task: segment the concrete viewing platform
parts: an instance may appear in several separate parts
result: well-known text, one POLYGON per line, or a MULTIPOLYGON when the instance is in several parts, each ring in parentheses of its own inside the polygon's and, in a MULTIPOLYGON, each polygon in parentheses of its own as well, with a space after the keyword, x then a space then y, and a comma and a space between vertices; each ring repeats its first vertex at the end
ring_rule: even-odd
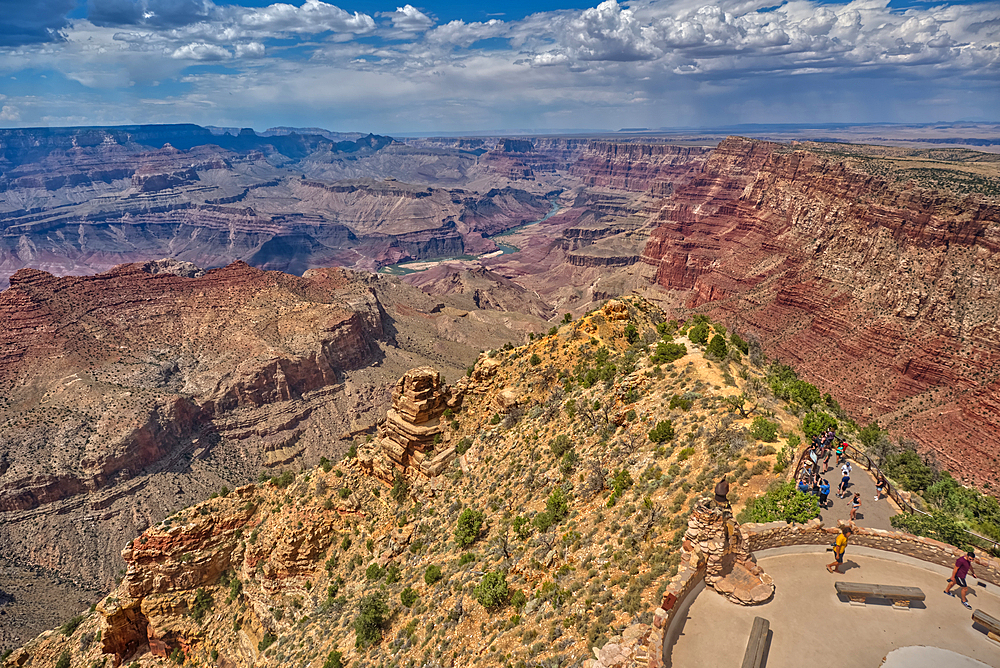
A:
MULTIPOLYGON (((824 566, 833 559, 823 546, 794 546, 757 552, 758 563, 773 579, 776 588, 773 598, 765 604, 747 607, 736 605, 703 584, 685 600, 664 640, 666 665, 675 668, 699 668, 707 666, 740 666, 755 616, 769 620, 772 634, 765 664, 768 668, 878 668, 889 653, 902 648, 913 648, 896 653, 887 664, 946 668, 950 661, 932 658, 959 655, 975 661, 959 660, 960 665, 1000 667, 1000 644, 988 638, 983 629, 973 627, 972 611, 963 607, 958 597, 943 594, 950 569, 901 555, 849 544, 840 575, 828 573, 824 566), (853 604, 837 596, 834 586, 835 581, 917 587, 927 596, 925 602, 914 601, 910 609, 894 608, 889 601, 870 599, 866 605, 853 604), (892 663, 908 653, 925 657, 892 663)), ((969 576, 969 604, 1000 619, 1000 588, 969 576)))

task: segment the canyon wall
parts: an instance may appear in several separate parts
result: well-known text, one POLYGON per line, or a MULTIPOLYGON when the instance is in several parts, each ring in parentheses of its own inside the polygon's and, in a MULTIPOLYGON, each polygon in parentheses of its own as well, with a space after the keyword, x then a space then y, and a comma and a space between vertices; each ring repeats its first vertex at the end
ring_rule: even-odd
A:
POLYGON ((814 150, 732 138, 722 143, 695 177, 678 187, 662 205, 642 259, 656 268, 656 283, 667 289, 685 291, 687 306, 699 308, 760 339, 768 354, 793 365, 809 379, 833 394, 860 423, 876 419, 895 435, 913 439, 945 467, 980 485, 1000 477, 997 405, 1000 398, 1000 303, 995 299, 1000 283, 1000 203, 981 195, 917 186, 900 167, 814 150))

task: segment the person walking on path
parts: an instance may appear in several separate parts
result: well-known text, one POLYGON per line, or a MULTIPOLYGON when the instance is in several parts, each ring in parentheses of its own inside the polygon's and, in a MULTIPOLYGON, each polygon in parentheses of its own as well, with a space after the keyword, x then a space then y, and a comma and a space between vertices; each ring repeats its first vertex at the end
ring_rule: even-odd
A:
POLYGON ((847 493, 847 488, 850 483, 850 478, 849 471, 845 471, 843 476, 841 480, 840 484, 838 488, 838 498, 843 498, 847 493))
POLYGON ((823 473, 825 473, 831 470, 830 464, 830 460, 832 456, 832 450, 829 446, 824 446, 823 453, 825 457, 823 465, 824 468, 823 473))
POLYGON ((972 561, 976 555, 970 549, 965 556, 960 557, 956 560, 952 575, 944 592, 950 596, 954 596, 954 593, 950 591, 954 585, 958 585, 960 589, 960 598, 963 605, 969 609, 973 609, 967 600, 967 596, 968 586, 966 580, 966 575, 971 572, 972 576, 976 577, 975 573, 972 567, 972 561))
POLYGON ((843 561, 844 555, 850 534, 853 532, 851 526, 846 526, 841 529, 841 533, 837 538, 833 550, 835 561, 830 563, 826 567, 829 572, 840 574, 839 568, 843 561))
POLYGON ((888 482, 884 476, 880 471, 876 481, 876 492, 875 499, 877 502, 881 497, 884 493, 888 497, 888 482))
POLYGON ((850 514, 850 520, 855 522, 856 518, 856 514, 861 505, 860 493, 855 493, 852 499, 852 502, 850 514))

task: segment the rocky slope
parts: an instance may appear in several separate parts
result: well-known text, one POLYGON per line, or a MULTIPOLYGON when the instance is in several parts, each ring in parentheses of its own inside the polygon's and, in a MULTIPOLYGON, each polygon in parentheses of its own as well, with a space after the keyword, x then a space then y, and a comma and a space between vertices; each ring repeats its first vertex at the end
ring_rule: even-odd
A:
POLYGON ((161 519, 166 513, 226 485, 234 487, 277 465, 309 461, 345 449, 352 435, 370 430, 384 411, 391 382, 414 363, 433 363, 457 377, 485 345, 522 340, 530 332, 542 332, 546 323, 538 318, 497 312, 487 298, 480 307, 452 304, 448 297, 432 297, 389 278, 334 269, 312 269, 303 277, 262 271, 241 263, 206 272, 180 262, 165 261, 121 266, 98 276, 58 278, 37 270, 20 270, 0 297, 0 531, 5 557, 39 565, 90 584, 108 585, 121 567, 119 540, 161 519))
POLYGON ((687 306, 705 309, 758 336, 768 354, 790 362, 818 384, 841 395, 845 407, 860 420, 877 419, 894 434, 916 440, 944 466, 977 484, 995 481, 1000 473, 996 404, 1000 386, 1000 342, 995 325, 1000 314, 995 296, 1000 276, 997 258, 1000 223, 997 163, 987 157, 948 163, 919 151, 891 151, 885 156, 864 147, 817 145, 795 147, 732 138, 721 144, 695 177, 680 187, 663 203, 642 259, 656 269, 656 283, 670 290, 682 291, 687 306))
MULTIPOLYGON (((648 632, 653 609, 677 566, 690 508, 721 472, 732 472, 737 506, 768 484, 776 449, 754 441, 735 417, 721 409, 723 397, 742 390, 736 376, 759 377, 761 370, 735 362, 710 362, 683 337, 688 353, 668 365, 650 359, 662 314, 643 300, 612 301, 593 314, 523 346, 484 354, 469 374, 450 387, 440 383, 434 369, 416 369, 403 376, 393 393, 393 407, 374 441, 358 446, 357 457, 233 490, 176 513, 142 533, 121 552, 128 569, 114 593, 63 631, 46 633, 11 654, 7 666, 50 665, 65 653, 74 665, 107 662, 161 666, 164 658, 231 666, 260 666, 296 664, 373 665, 389 661, 424 665, 587 664, 608 641, 634 642, 648 632), (669 418, 675 433, 650 439, 649 432, 669 418), (664 396, 691 397, 671 408, 664 396)), ((767 399, 785 428, 797 422, 767 399)))

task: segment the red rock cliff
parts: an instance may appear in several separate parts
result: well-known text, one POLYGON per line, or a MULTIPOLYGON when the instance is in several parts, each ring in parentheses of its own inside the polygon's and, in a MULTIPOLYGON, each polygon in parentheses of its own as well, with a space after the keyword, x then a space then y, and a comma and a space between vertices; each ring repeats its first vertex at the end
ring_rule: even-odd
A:
POLYGON ((698 175, 677 188, 661 209, 642 259, 657 267, 656 281, 665 288, 687 291, 687 306, 703 308, 760 338, 768 354, 793 364, 811 380, 833 393, 860 422, 875 418, 897 435, 913 438, 948 468, 979 484, 1000 478, 1000 417, 1000 334, 994 325, 1000 318, 998 245, 1000 241, 1000 206, 980 196, 963 196, 916 187, 912 182, 881 175, 851 160, 760 142, 732 138, 722 143, 698 175))

